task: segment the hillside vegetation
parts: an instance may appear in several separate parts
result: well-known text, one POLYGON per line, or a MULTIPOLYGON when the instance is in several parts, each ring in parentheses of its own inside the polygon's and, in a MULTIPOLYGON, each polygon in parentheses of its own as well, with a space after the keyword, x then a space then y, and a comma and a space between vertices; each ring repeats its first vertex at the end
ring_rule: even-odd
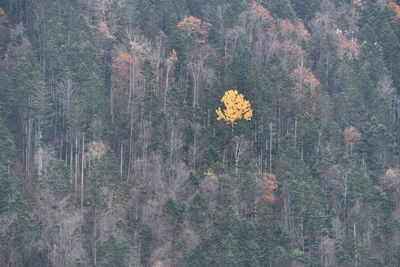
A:
POLYGON ((269 267, 330 266, 400 266, 400 0, 60 0, 0 0, 0 266, 69 266, 265 266, 269 267))

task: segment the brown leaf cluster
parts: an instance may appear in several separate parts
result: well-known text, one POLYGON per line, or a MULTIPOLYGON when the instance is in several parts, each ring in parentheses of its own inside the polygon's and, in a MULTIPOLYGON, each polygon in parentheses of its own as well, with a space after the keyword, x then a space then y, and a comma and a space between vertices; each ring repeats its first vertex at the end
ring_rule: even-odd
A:
POLYGON ((400 19, 400 6, 393 2, 389 2, 388 6, 392 9, 394 13, 394 18, 393 16, 394 21, 399 21, 400 19))
POLYGON ((98 27, 98 29, 97 29, 100 34, 101 38, 106 39, 115 39, 115 38, 110 32, 108 27, 106 23, 102 21, 103 22, 99 22, 98 27))
POLYGON ((361 139, 361 135, 358 129, 352 126, 349 126, 351 127, 347 127, 344 131, 343 134, 346 145, 356 145, 360 143, 361 139))
POLYGON ((278 188, 277 179, 276 175, 275 175, 271 173, 266 173, 262 178, 263 183, 262 190, 262 196, 264 200, 271 204, 275 202, 276 198, 274 192, 274 190, 278 188))
POLYGON ((289 39, 284 41, 284 42, 280 44, 280 51, 283 55, 283 56, 282 60, 284 65, 288 68, 290 68, 290 66, 296 66, 299 62, 299 60, 305 57, 305 52, 299 44, 295 41, 289 39))
POLYGON ((88 144, 88 157, 91 159, 96 159, 100 158, 105 154, 109 147, 101 141, 93 141, 88 144))
POLYGON ((342 58, 346 56, 350 57, 348 58, 353 58, 359 55, 360 51, 360 46, 356 41, 355 39, 350 39, 346 38, 340 30, 336 30, 333 34, 334 37, 337 43, 337 54, 342 58))
POLYGON ((296 25, 296 31, 300 38, 305 41, 309 41, 310 39, 310 34, 309 32, 305 27, 304 23, 300 22, 296 25))
POLYGON ((113 68, 118 69, 126 69, 127 67, 128 66, 136 64, 136 59, 134 56, 124 52, 121 52, 113 61, 113 68))
POLYGON ((281 20, 279 24, 279 31, 284 34, 290 34, 294 32, 295 31, 295 27, 294 26, 289 20, 285 19, 286 20, 281 20))
POLYGON ((7 24, 9 22, 8 17, 9 16, 5 13, 4 9, 0 8, 0 23, 3 24, 7 24))
POLYGON ((307 90, 309 90, 311 95, 315 97, 317 94, 317 88, 320 84, 318 80, 310 69, 302 66, 299 67, 295 69, 294 69, 291 75, 293 79, 295 82, 295 96, 298 101, 300 101, 303 99, 307 92, 307 90))
POLYGON ((248 15, 250 20, 254 23, 259 22, 257 23, 264 24, 268 24, 272 22, 273 22, 273 17, 272 17, 267 9, 258 3, 256 2, 252 2, 249 7, 249 10, 248 15))
POLYGON ((168 56, 166 60, 167 64, 172 64, 177 61, 178 61, 177 54, 175 50, 176 49, 172 49, 172 51, 170 53, 169 58, 168 56))
POLYGON ((125 52, 123 52, 113 59, 112 67, 113 69, 113 83, 117 91, 126 93, 127 85, 129 81, 130 80, 126 78, 131 76, 134 69, 138 67, 137 61, 136 57, 132 55, 125 52))
POLYGON ((197 43, 202 44, 206 43, 211 25, 212 24, 203 21, 193 16, 187 16, 182 19, 177 26, 179 28, 189 33, 194 36, 197 43))

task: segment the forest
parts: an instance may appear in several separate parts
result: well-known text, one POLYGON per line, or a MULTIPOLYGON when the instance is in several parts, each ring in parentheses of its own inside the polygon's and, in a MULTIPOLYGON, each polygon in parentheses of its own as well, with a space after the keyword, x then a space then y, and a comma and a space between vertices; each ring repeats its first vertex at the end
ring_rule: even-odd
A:
POLYGON ((0 0, 0 267, 150 266, 159 267, 190 266, 343 267, 395 267, 400 265, 400 0, 0 0))

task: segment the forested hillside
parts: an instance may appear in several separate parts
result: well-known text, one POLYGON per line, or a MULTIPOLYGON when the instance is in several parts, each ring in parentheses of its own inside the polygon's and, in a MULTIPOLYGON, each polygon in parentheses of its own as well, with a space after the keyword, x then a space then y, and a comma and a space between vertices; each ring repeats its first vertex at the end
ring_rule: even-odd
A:
POLYGON ((0 0, 0 266, 10 267, 29 266, 230 266, 298 267, 303 266, 400 266, 400 0, 0 0))

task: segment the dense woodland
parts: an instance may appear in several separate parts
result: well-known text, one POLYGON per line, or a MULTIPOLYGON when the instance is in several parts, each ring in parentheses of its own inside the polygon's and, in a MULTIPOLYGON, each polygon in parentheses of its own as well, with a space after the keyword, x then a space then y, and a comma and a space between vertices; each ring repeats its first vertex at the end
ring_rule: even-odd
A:
POLYGON ((71 0, 0 0, 0 266, 10 267, 27 266, 283 266, 400 266, 400 0, 71 0), (224 108, 221 99, 228 90, 236 90, 245 99, 248 113, 241 119, 227 120, 218 108, 224 108))

